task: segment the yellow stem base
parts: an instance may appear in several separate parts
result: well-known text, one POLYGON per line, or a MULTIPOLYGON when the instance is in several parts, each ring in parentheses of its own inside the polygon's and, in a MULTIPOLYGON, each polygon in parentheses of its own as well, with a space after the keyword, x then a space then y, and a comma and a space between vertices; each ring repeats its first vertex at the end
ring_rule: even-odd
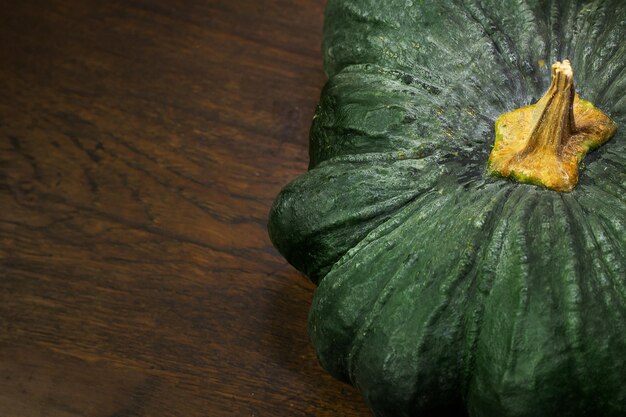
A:
MULTIPOLYGON (((557 82, 561 66, 558 62, 553 68, 553 84, 544 97, 535 104, 512 111, 499 117, 495 124, 496 137, 494 147, 488 161, 488 169, 490 173, 505 177, 511 177, 520 182, 536 184, 561 192, 571 191, 578 182, 578 164, 589 150, 599 146, 608 140, 616 130, 616 125, 611 119, 589 102, 579 98, 577 94, 573 94, 573 80, 557 82), (560 97, 570 103, 563 102, 557 106, 560 97)), ((571 69, 567 76, 571 78, 571 69)))

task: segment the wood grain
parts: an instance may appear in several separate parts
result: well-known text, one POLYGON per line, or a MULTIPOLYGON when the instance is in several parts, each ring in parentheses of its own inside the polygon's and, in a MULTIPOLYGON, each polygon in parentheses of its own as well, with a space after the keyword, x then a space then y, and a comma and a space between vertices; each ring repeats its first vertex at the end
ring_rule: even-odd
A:
POLYGON ((266 218, 274 197, 282 186, 307 169, 307 131, 324 80, 320 48, 324 0, 270 0, 256 1, 200 0, 166 1, 27 0, 0 4, 0 415, 9 417, 52 416, 369 416, 362 401, 352 388, 331 379, 318 365, 306 335, 306 318, 314 287, 279 256, 267 238, 266 218))

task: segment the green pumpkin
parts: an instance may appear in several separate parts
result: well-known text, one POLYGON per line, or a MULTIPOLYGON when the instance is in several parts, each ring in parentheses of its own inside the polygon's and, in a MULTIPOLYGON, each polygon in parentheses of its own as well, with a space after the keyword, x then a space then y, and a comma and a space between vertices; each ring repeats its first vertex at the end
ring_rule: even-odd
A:
POLYGON ((322 366, 336 377, 357 386, 376 416, 570 417, 626 416, 626 147, 626 1, 458 0, 330 0, 327 6, 324 45, 325 67, 328 77, 310 134, 310 170, 282 190, 270 213, 269 230, 272 241, 289 262, 318 284, 310 311, 309 332, 322 366), (577 186, 567 193, 490 175, 486 165, 494 142, 494 123, 501 115, 539 100, 551 83, 550 63, 567 58, 572 62, 577 93, 609 116, 618 126, 615 136, 583 159, 577 186))

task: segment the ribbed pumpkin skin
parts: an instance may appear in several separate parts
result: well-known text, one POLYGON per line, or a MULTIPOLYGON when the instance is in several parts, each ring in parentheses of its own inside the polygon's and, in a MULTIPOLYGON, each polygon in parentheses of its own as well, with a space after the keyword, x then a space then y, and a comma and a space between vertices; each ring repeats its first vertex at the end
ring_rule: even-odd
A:
POLYGON ((310 170, 283 189, 270 214, 269 231, 273 242, 288 261, 318 284, 310 314, 310 335, 322 365, 336 377, 358 386, 376 416, 570 417, 626 416, 626 146, 626 1, 506 1, 330 0, 326 12, 324 52, 327 81, 310 135, 310 170), (494 136, 494 120, 503 113, 535 102, 549 86, 551 62, 570 58, 579 95, 609 115, 619 126, 612 140, 585 158, 578 186, 568 194, 487 176, 485 168, 494 136))

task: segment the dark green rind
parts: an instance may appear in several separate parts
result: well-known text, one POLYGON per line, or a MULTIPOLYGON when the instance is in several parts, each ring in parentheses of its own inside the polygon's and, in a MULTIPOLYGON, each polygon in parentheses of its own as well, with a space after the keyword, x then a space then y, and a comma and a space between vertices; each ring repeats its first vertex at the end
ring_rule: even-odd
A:
POLYGON ((376 416, 413 416, 470 415, 474 417, 626 416, 626 191, 624 128, 626 121, 626 6, 623 1, 562 2, 512 1, 418 1, 330 0, 327 6, 324 51, 328 78, 310 134, 310 171, 284 189, 273 207, 268 227, 273 242, 292 264, 319 284, 310 313, 310 333, 321 363, 335 376, 359 387, 376 416), (577 188, 565 194, 487 176, 485 166, 493 139, 493 123, 499 115, 537 100, 549 85, 549 64, 565 57, 573 62, 577 91, 616 121, 619 129, 614 138, 584 159, 577 188))
POLYGON ((272 209, 269 230, 274 245, 279 248, 288 261, 316 282, 323 277, 340 257, 380 225, 438 181, 442 169, 429 159, 409 159, 396 161, 367 161, 339 162, 318 167, 288 185, 280 194, 272 209), (416 177, 420 178, 420 185, 416 184, 416 177))

